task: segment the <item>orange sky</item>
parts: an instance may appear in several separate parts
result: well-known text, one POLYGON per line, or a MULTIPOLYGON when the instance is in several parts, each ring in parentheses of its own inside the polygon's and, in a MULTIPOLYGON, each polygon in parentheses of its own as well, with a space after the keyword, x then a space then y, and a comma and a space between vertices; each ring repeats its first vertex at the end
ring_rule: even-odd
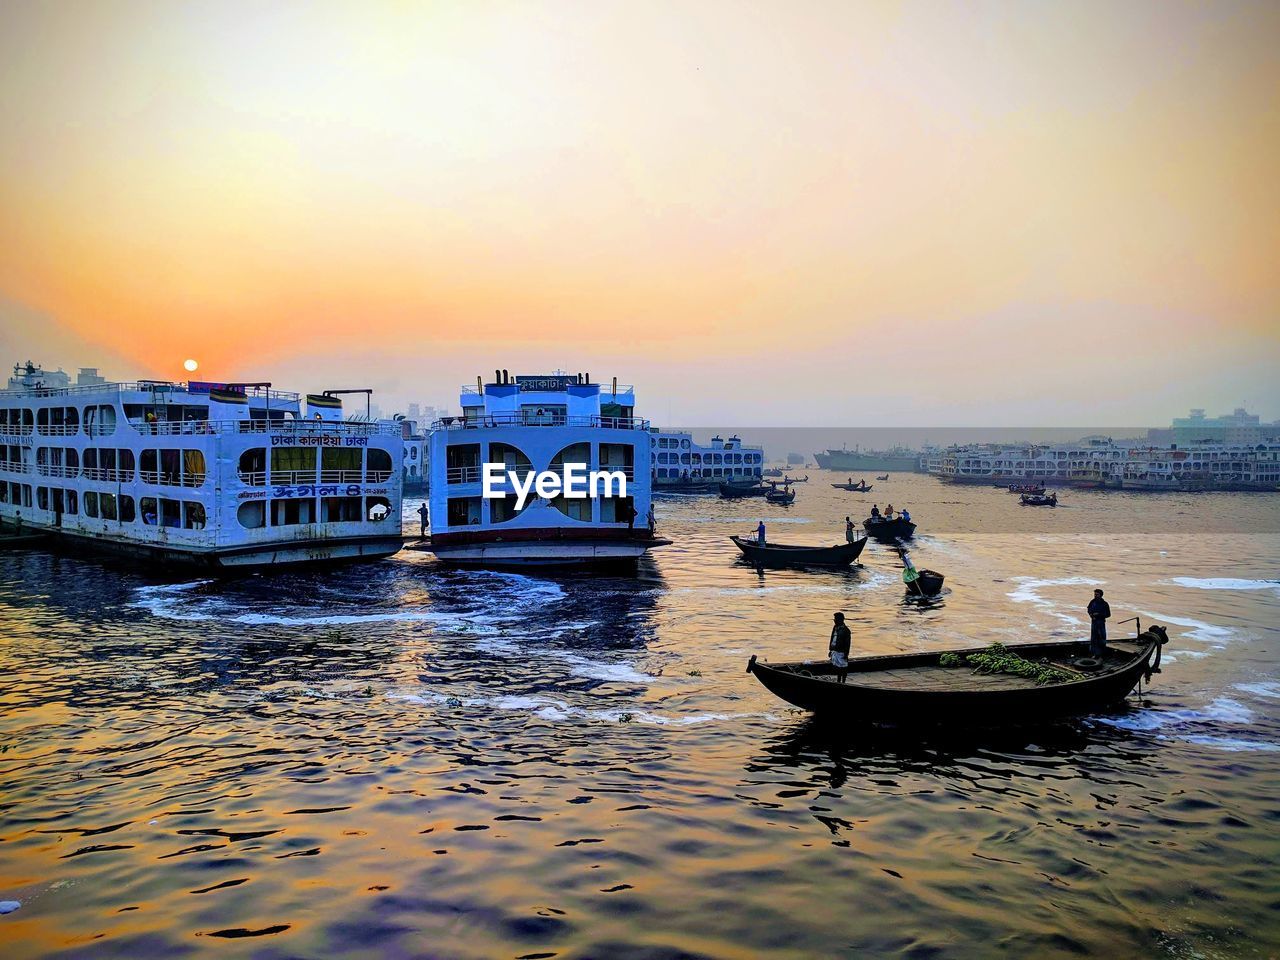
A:
POLYGON ((495 366, 532 371, 558 366, 636 382, 660 419, 750 423, 990 422, 1155 422, 1193 405, 1225 409, 1245 401, 1269 418, 1280 416, 1280 154, 1280 4, 520 3, 10 3, 0 9, 0 343, 9 357, 69 366, 101 362, 113 376, 182 376, 181 360, 195 356, 210 379, 265 378, 300 389, 368 383, 395 400, 449 401, 458 385, 495 366))

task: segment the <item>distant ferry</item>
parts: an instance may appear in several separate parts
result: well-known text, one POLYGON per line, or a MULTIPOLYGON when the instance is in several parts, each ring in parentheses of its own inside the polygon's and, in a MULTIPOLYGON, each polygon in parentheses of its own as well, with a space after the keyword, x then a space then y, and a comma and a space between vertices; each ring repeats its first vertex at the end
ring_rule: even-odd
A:
POLYGON ((593 383, 587 375, 510 376, 506 371, 495 371, 494 382, 463 388, 460 398, 463 415, 437 420, 431 433, 429 457, 431 534, 426 547, 444 562, 464 566, 513 567, 633 563, 650 549, 671 542, 655 536, 649 522, 651 502, 650 429, 648 421, 634 417, 634 387, 593 383), (502 497, 483 497, 484 464, 501 464, 504 473, 513 472, 520 483, 548 471, 564 477, 567 464, 584 464, 588 470, 623 474, 627 493, 578 498, 529 496, 522 508, 512 483, 504 479, 502 497))
POLYGON ((397 425, 344 421, 339 397, 309 394, 303 407, 298 394, 272 390, 269 385, 156 382, 108 383, 88 369, 73 386, 67 374, 28 364, 17 366, 6 390, 0 391, 0 518, 6 526, 44 532, 81 549, 217 570, 238 570, 301 562, 369 560, 383 558, 401 549, 401 442, 397 425))
POLYGON ((736 481, 760 480, 764 467, 764 452, 761 446, 744 446, 739 436, 733 435, 726 440, 719 436, 713 437, 709 445, 698 444, 689 432, 665 431, 654 428, 651 432, 651 469, 655 490, 678 490, 685 487, 698 487, 714 492, 721 480, 736 481))
POLYGON ((952 448, 929 456, 929 471, 945 482, 1004 485, 1030 481, 1045 485, 1100 487, 1151 492, 1232 491, 1280 491, 1280 442, 1272 440, 1253 443, 1198 443, 1180 447, 1157 447, 1144 443, 1117 441, 1095 435, 1070 444, 1044 445, 972 445, 952 448))
POLYGON ((896 447, 887 451, 867 451, 829 448, 825 453, 815 453, 814 456, 820 468, 844 472, 893 471, 918 471, 920 467, 920 453, 906 448, 896 447))

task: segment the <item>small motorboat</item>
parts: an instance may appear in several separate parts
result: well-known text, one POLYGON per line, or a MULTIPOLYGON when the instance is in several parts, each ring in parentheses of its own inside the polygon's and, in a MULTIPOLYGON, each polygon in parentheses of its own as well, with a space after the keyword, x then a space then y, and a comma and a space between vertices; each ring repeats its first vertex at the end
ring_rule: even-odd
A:
POLYGON ((1033 483, 1015 483, 1007 486, 1009 492, 1036 496, 1043 495, 1046 489, 1044 485, 1033 483))
POLYGON ((904 520, 899 514, 891 519, 883 517, 870 517, 863 521, 863 526, 868 535, 878 540, 911 539, 917 526, 914 522, 904 520))
POLYGON ((770 504, 789 505, 794 501, 796 496, 796 492, 788 489, 779 489, 775 487, 764 495, 766 500, 770 504))
POLYGON ((855 492, 869 492, 874 488, 863 480, 860 480, 858 484, 844 483, 831 483, 832 488, 855 492))
POLYGON ((889 725, 946 724, 953 725, 1024 722, 1097 710, 1122 700, 1142 680, 1158 672, 1162 647, 1168 640, 1166 629, 1153 625, 1131 640, 1111 642, 1101 658, 1091 656, 1087 640, 1019 645, 1004 650, 1052 677, 1047 682, 1010 672, 982 672, 967 657, 992 652, 992 647, 851 658, 845 683, 838 682, 835 667, 826 660, 770 663, 752 656, 746 668, 773 694, 799 708, 845 720, 889 725))
POLYGON ((887 481, 889 478, 889 474, 884 474, 886 475, 881 475, 876 477, 875 479, 881 481, 887 481))
POLYGON ((791 478, 788 476, 784 476, 784 484, 793 484, 806 483, 810 480, 807 474, 802 478, 791 478))
POLYGON ((940 593, 945 579, 943 574, 925 568, 912 568, 916 576, 908 580, 910 571, 904 571, 903 579, 909 594, 916 596, 934 596, 940 593))
POLYGON ((1056 507, 1057 503, 1056 493, 1047 496, 1043 495, 1031 495, 1025 494, 1021 495, 1020 501, 1022 505, 1056 507))
POLYGON ((717 493, 719 488, 719 481, 712 481, 681 480, 676 482, 670 482, 659 485, 655 485, 652 492, 656 494, 672 493, 691 494, 717 493))
POLYGON ((767 543, 761 546, 756 540, 733 536, 732 540, 742 553, 745 559, 758 566, 777 567, 801 566, 840 567, 849 566, 858 558, 868 540, 865 536, 852 542, 828 547, 767 543))
POLYGON ((764 470, 762 475, 766 477, 775 477, 779 478, 784 476, 784 471, 779 468, 769 468, 764 470))
POLYGON ((772 487, 762 484, 742 485, 720 482, 718 488, 720 497, 732 499, 759 496, 765 496, 771 491, 772 487))

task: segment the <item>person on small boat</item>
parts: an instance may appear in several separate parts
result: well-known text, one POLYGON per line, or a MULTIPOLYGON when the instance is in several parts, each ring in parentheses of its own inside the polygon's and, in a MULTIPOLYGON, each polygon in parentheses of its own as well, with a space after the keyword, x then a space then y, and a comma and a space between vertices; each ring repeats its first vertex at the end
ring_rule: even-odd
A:
POLYGON ((650 536, 653 537, 656 532, 656 517, 653 504, 651 503, 648 510, 647 517, 647 522, 650 536))
POLYGON ((1111 615, 1109 605, 1103 598, 1103 591, 1095 588, 1093 600, 1089 604, 1087 610, 1091 623, 1090 650, 1091 655, 1100 657, 1105 654, 1107 638, 1106 633, 1106 621, 1111 615))
POLYGON ((878 505, 873 505, 871 511, 870 516, 872 520, 879 520, 881 515, 879 510, 878 505))
POLYGON ((766 528, 763 520, 760 520, 757 529, 757 541, 759 546, 764 547, 766 544, 766 528))
POLYGON ((884 515, 886 519, 892 519, 895 511, 890 503, 886 508, 884 515))
POLYGON ((829 655, 830 661, 837 670, 836 678, 838 683, 845 683, 848 669, 848 660, 851 644, 851 633, 845 622, 844 613, 836 612, 833 617, 834 622, 829 643, 829 655))
POLYGON ((855 526, 850 516, 846 516, 846 541, 849 543, 854 543, 856 538, 855 533, 855 526))
POLYGON ((425 538, 429 519, 429 510, 427 501, 424 501, 417 511, 420 518, 420 538, 425 538))
POLYGON ((903 522, 910 523, 911 521, 910 515, 908 510, 904 508, 901 512, 900 516, 903 522))

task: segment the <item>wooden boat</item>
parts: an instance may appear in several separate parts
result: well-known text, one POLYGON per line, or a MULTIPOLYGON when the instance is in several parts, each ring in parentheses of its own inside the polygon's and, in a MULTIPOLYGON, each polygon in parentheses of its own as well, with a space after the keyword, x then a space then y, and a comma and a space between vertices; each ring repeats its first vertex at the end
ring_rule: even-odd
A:
POLYGON ((886 481, 889 479, 889 473, 884 475, 876 476, 875 480, 886 481))
POLYGON ((916 571, 918 575, 916 579, 906 583, 908 593, 917 596, 934 596, 940 592, 945 578, 943 574, 928 569, 918 568, 916 571))
POLYGON ((655 486, 652 491, 655 495, 660 494, 670 494, 674 493, 689 494, 717 493, 719 488, 719 481, 694 481, 690 480, 664 484, 655 486))
POLYGON ((807 474, 802 478, 791 478, 788 476, 784 476, 784 484, 793 484, 806 483, 810 480, 807 474))
POLYGON ((721 498, 738 498, 758 496, 764 496, 769 493, 771 488, 762 484, 755 484, 744 486, 720 482, 718 488, 721 498))
POLYGON ((1056 493, 1047 496, 1041 495, 1033 495, 1023 494, 1020 499, 1021 505, 1056 507, 1057 501, 1056 493))
MULTIPOLYGON (((827 661, 765 663, 752 656, 746 668, 772 693, 799 708, 847 720, 896 725, 946 723, 950 725, 994 722, 1009 724, 1097 710, 1121 700, 1143 679, 1158 671, 1162 645, 1168 640, 1165 628, 1153 625, 1134 639, 1110 643, 1103 658, 1091 658, 1087 641, 1018 645, 1010 649, 1028 660, 1043 661, 1078 677, 1074 680, 1038 685, 1034 680, 1003 673, 979 674, 967 665, 943 667, 939 662, 942 651, 850 659, 846 683, 837 682, 835 668, 827 661)), ((963 655, 980 652, 985 648, 949 651, 963 655)))
POLYGON ((766 493, 765 497, 766 501, 773 504, 788 505, 794 501, 796 496, 796 492, 792 490, 780 490, 775 488, 766 493))
POLYGON ((766 477, 773 477, 780 478, 784 476, 784 471, 779 468, 769 468, 764 470, 762 475, 766 477))
POLYGON ((872 485, 865 484, 865 481, 861 481, 857 484, 841 483, 831 483, 832 488, 855 492, 869 492, 873 489, 872 485))
POLYGON ((871 517, 863 521, 863 526, 868 535, 879 540, 910 539, 913 535, 917 525, 913 522, 904 520, 899 514, 892 519, 880 517, 871 517))
POLYGON ((732 540, 747 560, 759 566, 778 567, 802 566, 839 567, 848 566, 858 558, 868 540, 864 537, 853 542, 828 547, 767 543, 763 547, 756 541, 732 535, 732 540))

